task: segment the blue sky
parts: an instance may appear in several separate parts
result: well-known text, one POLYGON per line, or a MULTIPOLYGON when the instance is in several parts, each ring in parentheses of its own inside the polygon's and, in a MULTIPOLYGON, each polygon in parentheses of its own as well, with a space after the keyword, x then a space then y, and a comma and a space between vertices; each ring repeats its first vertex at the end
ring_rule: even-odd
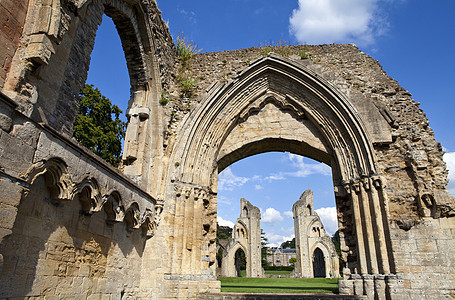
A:
MULTIPOLYGON (((186 38, 193 41, 205 52, 229 50, 259 46, 271 41, 285 40, 292 44, 354 43, 365 53, 377 59, 387 73, 409 91, 427 115, 436 138, 446 150, 445 159, 450 169, 455 171, 455 100, 451 88, 455 87, 455 0, 428 1, 392 0, 232 0, 219 1, 199 0, 190 1, 176 0, 158 0, 158 4, 174 38, 180 32, 184 32, 186 38)), ((292 205, 305 189, 314 189, 315 207, 323 218, 327 231, 334 233, 334 200, 329 169, 313 161, 285 153, 267 153, 245 159, 232 165, 220 174, 220 183, 218 215, 224 220, 234 222, 239 213, 239 198, 244 197, 262 210, 262 226, 273 245, 293 236, 293 222, 289 215, 292 205)), ((95 48, 87 82, 95 84, 104 94, 125 111, 129 96, 129 80, 119 39, 109 19, 105 17, 96 38, 95 48)), ((455 196, 455 173, 449 172, 449 191, 455 196)))

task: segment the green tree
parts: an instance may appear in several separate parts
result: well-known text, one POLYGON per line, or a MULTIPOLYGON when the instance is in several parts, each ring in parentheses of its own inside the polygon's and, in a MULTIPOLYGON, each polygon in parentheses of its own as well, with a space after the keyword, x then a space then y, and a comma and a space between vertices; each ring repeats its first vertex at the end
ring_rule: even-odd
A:
POLYGON ((113 166, 117 166, 120 162, 122 149, 122 140, 125 136, 126 123, 120 120, 119 115, 123 112, 115 105, 113 105, 109 99, 102 95, 100 91, 92 85, 86 84, 79 95, 80 99, 80 105, 77 118, 74 123, 73 131, 73 135, 76 140, 93 152, 98 155, 113 166))
POLYGON ((343 263, 341 255, 341 246, 340 233, 338 229, 331 238, 334 245, 339 258, 339 272, 342 277, 343 263))
POLYGON ((268 246, 267 248, 268 242, 268 240, 266 236, 265 237, 265 233, 262 228, 261 231, 261 263, 262 267, 264 267, 268 266, 267 254, 268 246))
POLYGON ((290 241, 286 241, 282 243, 280 247, 283 249, 294 249, 296 248, 295 243, 295 238, 294 238, 290 241))
POLYGON ((295 257, 291 257, 289 260, 289 264, 290 263, 292 267, 294 267, 296 262, 296 258, 295 257))
POLYGON ((220 226, 217 222, 217 241, 219 240, 223 240, 228 239, 232 237, 232 228, 228 226, 220 226))

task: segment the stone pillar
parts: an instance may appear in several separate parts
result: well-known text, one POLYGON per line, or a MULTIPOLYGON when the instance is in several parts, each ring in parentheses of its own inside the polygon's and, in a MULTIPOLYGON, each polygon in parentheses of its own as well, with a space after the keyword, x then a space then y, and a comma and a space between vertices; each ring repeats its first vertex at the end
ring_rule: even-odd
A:
POLYGON ((398 283, 398 279, 397 275, 393 274, 389 274, 385 276, 386 288, 386 293, 385 295, 387 300, 393 299, 394 295, 397 295, 398 293, 398 289, 399 285, 398 283))
POLYGON ((374 281, 374 277, 373 275, 365 274, 363 275, 362 276, 363 282, 364 294, 367 295, 368 299, 372 299, 371 300, 375 299, 374 294, 375 296, 375 288, 374 281))
POLYGON ((358 182, 352 182, 351 184, 347 183, 345 186, 346 189, 351 196, 353 209, 354 218, 355 230, 357 245, 357 255, 358 271, 362 274, 366 274, 367 272, 366 255, 364 245, 364 240, 361 214, 359 200, 360 186, 358 182))
POLYGON ((378 269, 377 256, 376 252, 375 237, 377 231, 373 226, 372 217, 370 207, 370 194, 371 196, 370 182, 369 178, 364 177, 359 184, 361 199, 361 206, 360 204, 362 218, 364 227, 365 245, 367 257, 368 273, 371 274, 378 274, 378 269))
POLYGON ((374 188, 371 188, 371 196, 375 225, 377 232, 377 237, 379 245, 380 265, 379 273, 384 274, 390 273, 390 268, 388 251, 386 241, 386 232, 384 220, 385 214, 385 207, 381 207, 381 202, 385 203, 387 199, 384 199, 383 186, 383 180, 378 177, 374 177, 371 179, 371 183, 374 188))
POLYGON ((386 300, 386 288, 385 275, 377 274, 376 274, 374 278, 375 294, 375 299, 380 300, 386 300))
POLYGON ((354 293, 354 281, 352 280, 343 279, 343 280, 338 281, 339 293, 341 295, 353 295, 354 293))
POLYGON ((354 291, 354 295, 359 295, 357 296, 364 295, 364 289, 363 280, 360 274, 354 274, 352 275, 351 276, 351 280, 353 280, 354 291))

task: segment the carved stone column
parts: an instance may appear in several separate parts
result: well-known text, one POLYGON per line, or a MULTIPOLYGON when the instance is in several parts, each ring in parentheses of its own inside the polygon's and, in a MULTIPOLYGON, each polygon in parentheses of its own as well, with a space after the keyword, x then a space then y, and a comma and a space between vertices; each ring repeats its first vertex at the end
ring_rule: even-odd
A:
POLYGON ((357 262, 358 268, 351 267, 352 276, 348 274, 346 279, 340 285, 340 293, 347 293, 351 292, 350 285, 347 281, 353 281, 353 291, 355 295, 365 295, 370 299, 386 299, 389 290, 394 288, 394 281, 388 277, 391 270, 390 265, 390 260, 387 239, 388 237, 386 199, 383 180, 379 175, 360 178, 344 182, 345 190, 351 200, 354 219, 357 254, 357 262))

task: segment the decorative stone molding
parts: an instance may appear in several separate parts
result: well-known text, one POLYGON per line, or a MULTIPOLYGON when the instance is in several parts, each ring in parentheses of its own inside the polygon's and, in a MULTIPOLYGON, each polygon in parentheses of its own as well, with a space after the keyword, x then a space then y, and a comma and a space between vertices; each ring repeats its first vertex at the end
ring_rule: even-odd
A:
POLYGON ((129 230, 137 229, 141 227, 141 218, 138 204, 135 202, 130 205, 126 211, 125 215, 124 220, 126 223, 129 230))
MULTIPOLYGON (((163 204, 159 202, 152 204, 141 209, 140 205, 135 202, 131 203, 126 209, 121 193, 116 190, 112 190, 102 196, 102 190, 96 178, 87 176, 77 183, 73 183, 66 162, 60 158, 55 157, 40 162, 31 167, 24 178, 29 185, 33 184, 40 175, 44 177, 46 186, 50 193, 52 202, 57 205, 67 201, 75 200, 80 202, 82 211, 87 215, 91 215, 104 210, 107 216, 106 223, 111 225, 121 222, 126 222, 128 230, 132 230, 142 228, 147 238, 153 237, 159 225, 163 208, 163 204)), ((24 196, 27 196, 28 188, 25 191, 24 196)))
POLYGON ((82 207, 82 211, 86 214, 90 215, 101 210, 102 205, 103 201, 96 179, 90 177, 86 177, 80 182, 75 185, 72 192, 73 196, 73 199, 77 198, 81 203, 82 207))
POLYGON ((36 178, 41 175, 44 175, 46 185, 49 190, 51 195, 51 199, 54 203, 58 203, 60 201, 66 201, 72 199, 72 188, 73 184, 70 177, 68 172, 68 168, 65 162, 61 158, 54 157, 46 161, 38 163, 34 166, 27 172, 28 182, 31 184, 33 184, 36 178))
POLYGON ((107 219, 106 222, 112 224, 119 222, 122 222, 125 215, 125 212, 123 207, 121 204, 121 197, 119 193, 115 191, 104 197, 105 198, 103 207, 107 215, 107 219))

